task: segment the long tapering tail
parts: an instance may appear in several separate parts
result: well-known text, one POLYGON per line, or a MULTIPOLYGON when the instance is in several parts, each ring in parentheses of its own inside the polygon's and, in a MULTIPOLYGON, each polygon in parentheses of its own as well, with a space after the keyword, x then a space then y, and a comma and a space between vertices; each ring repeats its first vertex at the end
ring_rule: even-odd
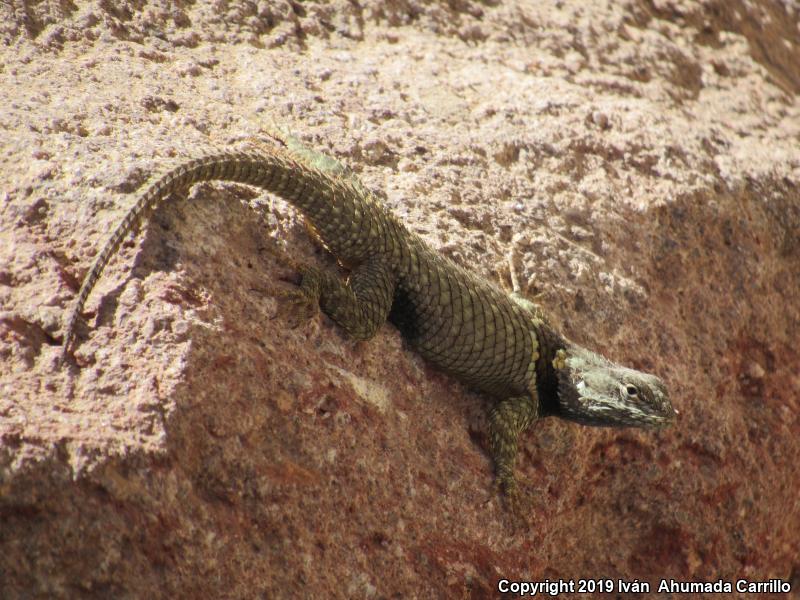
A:
POLYGON ((138 230, 144 220, 173 192, 187 189, 193 184, 206 181, 226 181, 258 186, 278 195, 305 212, 324 219, 325 205, 325 192, 330 191, 332 196, 340 182, 336 178, 298 162, 281 152, 258 151, 252 152, 210 154, 187 162, 175 168, 150 185, 131 208, 107 240, 95 259, 81 286, 67 317, 62 344, 61 361, 65 359, 75 336, 75 326, 85 303, 107 264, 119 247, 125 236, 138 230))

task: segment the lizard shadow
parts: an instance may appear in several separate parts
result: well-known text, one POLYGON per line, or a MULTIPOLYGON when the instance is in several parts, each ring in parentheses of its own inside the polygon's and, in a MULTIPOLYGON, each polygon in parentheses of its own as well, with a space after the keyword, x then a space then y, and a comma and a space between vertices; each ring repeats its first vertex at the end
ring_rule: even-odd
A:
MULTIPOLYGON (((96 312, 96 323, 94 327, 113 326, 113 320, 120 310, 121 298, 127 287, 135 280, 143 281, 149 274, 158 271, 167 272, 175 270, 180 261, 180 245, 184 244, 181 234, 181 221, 185 221, 180 214, 181 208, 174 202, 155 213, 135 236, 129 238, 121 245, 133 253, 133 260, 124 278, 120 279, 118 284, 101 296, 96 312)), ((83 337, 86 333, 85 323, 80 333, 83 337)), ((186 202, 185 198, 180 198, 180 202, 186 202)))
MULTIPOLYGON (((96 312, 96 327, 112 326, 124 303, 123 296, 130 283, 137 279, 142 284, 154 273, 186 272, 188 277, 187 286, 191 291, 214 277, 215 244, 209 242, 218 235, 222 244, 240 234, 248 238, 255 238, 263 234, 258 215, 247 203, 256 193, 241 187, 225 190, 207 185, 199 185, 194 192, 173 193, 150 217, 140 231, 122 243, 134 256, 121 259, 130 265, 124 277, 113 287, 102 294, 96 312), (244 232, 241 223, 253 222, 244 232), (239 223, 238 227, 231 227, 233 222, 239 223)), ((184 298, 176 299, 169 297, 161 300, 180 304, 184 298)), ((81 337, 85 336, 87 330, 85 323, 81 327, 81 337)), ((136 301, 143 300, 143 292, 136 301)))
MULTIPOLYGON (((123 245, 132 249, 134 255, 128 271, 118 284, 102 295, 96 313, 96 327, 112 326, 125 301, 123 295, 130 282, 137 280, 143 285, 150 276, 157 273, 181 272, 180 283, 172 284, 170 291, 162 291, 159 302, 193 306, 201 306, 200 292, 208 292, 220 301, 213 302, 225 315, 226 295, 235 295, 237 289, 245 293, 244 302, 250 304, 263 303, 264 299, 280 289, 280 283, 292 283, 284 276, 274 276, 279 271, 285 271, 272 253, 263 251, 265 246, 276 244, 278 239, 291 248, 291 254, 309 262, 317 262, 321 250, 311 242, 293 207, 280 201, 278 206, 254 207, 252 200, 264 194, 246 186, 228 186, 223 188, 213 184, 204 183, 195 186, 191 192, 174 193, 159 207, 133 239, 126 240, 123 245), (268 285, 261 285, 261 281, 273 281, 268 285), (250 272, 258 274, 255 281, 250 272)), ((143 301, 147 292, 141 290, 136 302, 143 301)), ((81 337, 85 335, 87 326, 81 325, 81 337)))

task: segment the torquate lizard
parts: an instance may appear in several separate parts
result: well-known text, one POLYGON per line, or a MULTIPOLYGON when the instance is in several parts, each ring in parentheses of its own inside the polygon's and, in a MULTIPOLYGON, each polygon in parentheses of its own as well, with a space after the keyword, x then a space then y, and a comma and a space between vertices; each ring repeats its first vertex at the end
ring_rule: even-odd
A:
POLYGON ((79 313, 107 263, 128 233, 137 229, 148 214, 173 193, 187 190, 195 183, 216 180, 257 186, 284 199, 300 210, 314 235, 350 271, 348 280, 311 266, 298 266, 302 280, 290 299, 299 308, 306 309, 318 307, 353 338, 368 340, 387 319, 401 331, 412 347, 431 363, 492 399, 489 415, 489 445, 500 485, 513 498, 515 487, 514 466, 519 436, 541 416, 552 414, 588 425, 658 427, 670 424, 675 416, 664 382, 656 376, 620 366, 570 341, 549 325, 539 311, 436 252, 406 227, 334 159, 306 148, 293 138, 281 137, 282 147, 260 147, 253 151, 212 154, 186 162, 159 178, 141 195, 106 242, 86 276, 67 319, 63 340, 63 357, 68 355, 79 313))

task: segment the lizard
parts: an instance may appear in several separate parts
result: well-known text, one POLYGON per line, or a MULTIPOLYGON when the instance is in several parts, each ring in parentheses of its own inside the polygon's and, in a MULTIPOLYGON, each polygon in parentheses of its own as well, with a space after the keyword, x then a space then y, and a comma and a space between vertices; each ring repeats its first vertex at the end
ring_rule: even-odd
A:
POLYGON ((105 267, 125 237, 139 228, 144 220, 168 198, 200 182, 219 181, 255 186, 282 198, 301 212, 311 234, 349 271, 348 278, 287 259, 300 276, 297 288, 283 292, 289 305, 310 315, 319 309, 354 339, 369 340, 387 319, 397 327, 413 349, 433 365, 489 398, 488 423, 488 451, 494 463, 497 487, 512 501, 517 495, 515 464, 520 437, 540 417, 554 415, 587 425, 659 428, 673 423, 675 416, 666 386, 659 377, 617 364, 573 342, 552 327, 538 306, 515 293, 510 294, 445 257, 404 226, 355 175, 335 159, 306 147, 293 136, 269 133, 279 144, 240 151, 212 152, 178 165, 156 180, 140 195, 100 250, 85 277, 67 317, 63 335, 61 361, 68 356, 81 310, 105 267))

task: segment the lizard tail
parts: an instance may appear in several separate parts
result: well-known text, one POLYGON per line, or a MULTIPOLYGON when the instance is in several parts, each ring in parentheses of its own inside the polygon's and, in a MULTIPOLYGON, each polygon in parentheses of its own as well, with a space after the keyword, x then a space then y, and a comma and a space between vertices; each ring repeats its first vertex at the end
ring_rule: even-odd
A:
POLYGON ((264 151, 259 152, 223 153, 210 154, 187 162, 175 168, 154 182, 138 199, 109 237, 94 260, 68 313, 62 344, 60 361, 64 360, 75 337, 75 327, 86 301, 110 259, 114 254, 127 234, 138 230, 144 220, 174 192, 187 189, 195 183, 214 180, 241 183, 260 187, 278 195, 305 212, 319 215, 325 210, 321 205, 325 200, 319 196, 322 189, 334 192, 337 180, 316 169, 302 164, 285 155, 264 151), (313 190, 314 194, 306 193, 313 190))

